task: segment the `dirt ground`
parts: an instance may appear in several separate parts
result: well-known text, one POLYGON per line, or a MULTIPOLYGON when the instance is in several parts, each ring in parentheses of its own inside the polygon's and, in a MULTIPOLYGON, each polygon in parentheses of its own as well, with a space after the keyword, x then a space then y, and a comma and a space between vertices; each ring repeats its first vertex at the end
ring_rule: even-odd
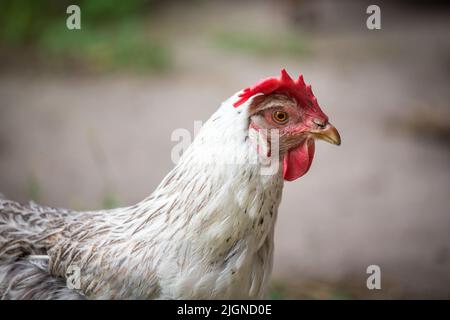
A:
POLYGON ((285 297, 312 297, 415 298, 450 297, 450 112, 448 87, 450 70, 448 30, 448 16, 436 14, 428 19, 419 19, 417 14, 403 12, 400 21, 387 15, 382 31, 368 31, 364 26, 364 11, 360 28, 351 32, 320 30, 310 33, 308 43, 311 53, 303 57, 287 56, 256 56, 214 47, 206 34, 208 27, 230 26, 245 22, 249 15, 260 18, 251 20, 254 25, 283 31, 285 27, 280 11, 273 10, 272 5, 241 6, 239 11, 215 4, 201 9, 169 10, 158 22, 166 32, 174 51, 175 65, 168 73, 158 75, 54 73, 28 72, 26 67, 0 73, 0 191, 13 200, 26 201, 31 197, 46 205, 84 209, 99 208, 112 204, 129 205, 147 196, 172 167, 170 152, 175 143, 169 139, 175 128, 188 128, 192 133, 194 120, 206 120, 223 100, 240 89, 264 77, 277 74, 283 66, 294 76, 300 71, 312 86, 321 106, 341 133, 343 144, 339 147, 318 142, 314 162, 309 173, 298 181, 286 184, 277 224, 274 275, 275 290, 285 297), (366 267, 372 264, 380 265, 382 273, 382 290, 369 291, 366 287, 366 267), (268 27, 265 18, 274 22, 268 27))

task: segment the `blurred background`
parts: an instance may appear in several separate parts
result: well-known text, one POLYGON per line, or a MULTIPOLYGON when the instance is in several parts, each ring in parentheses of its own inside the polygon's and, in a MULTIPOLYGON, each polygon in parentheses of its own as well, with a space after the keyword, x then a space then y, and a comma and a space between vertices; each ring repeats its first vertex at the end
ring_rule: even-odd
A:
POLYGON ((179 127, 193 131, 194 120, 207 120, 221 102, 237 91, 265 77, 277 75, 284 66, 294 78, 300 72, 312 86, 321 106, 341 133, 343 144, 339 148, 318 142, 312 170, 298 181, 286 185, 277 225, 274 271, 270 294, 273 299, 311 298, 315 299, 450 298, 450 37, 450 6, 443 1, 416 1, 376 2, 381 8, 381 30, 368 30, 366 25, 368 1, 295 0, 275 1, 127 1, 5 0, 0 7, 0 191, 8 198, 23 202, 32 199, 46 205, 83 210, 130 205, 148 196, 173 166, 170 157, 171 148, 177 143, 170 141, 171 132, 179 127), (366 268, 373 263, 381 267, 381 290, 368 290, 366 268), (81 7, 81 30, 68 30, 66 9, 72 3, 81 7))

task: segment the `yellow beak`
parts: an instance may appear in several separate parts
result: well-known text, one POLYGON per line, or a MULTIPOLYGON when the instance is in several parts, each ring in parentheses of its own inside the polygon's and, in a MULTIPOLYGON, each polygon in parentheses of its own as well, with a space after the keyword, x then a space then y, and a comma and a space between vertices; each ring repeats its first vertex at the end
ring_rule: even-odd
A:
POLYGON ((311 131, 315 138, 328 142, 335 145, 339 145, 341 144, 341 140, 340 135, 336 128, 332 125, 329 123, 322 129, 311 131))

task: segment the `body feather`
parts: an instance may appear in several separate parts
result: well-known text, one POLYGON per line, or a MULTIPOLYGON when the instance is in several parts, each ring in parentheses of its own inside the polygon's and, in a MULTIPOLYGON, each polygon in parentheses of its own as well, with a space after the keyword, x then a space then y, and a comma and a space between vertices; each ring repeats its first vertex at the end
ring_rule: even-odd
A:
POLYGON ((224 103, 205 124, 192 144, 183 155, 178 163, 150 196, 134 206, 110 210, 82 212, 44 207, 34 204, 22 205, 6 200, 0 200, 0 297, 11 299, 76 299, 80 298, 99 299, 163 299, 264 298, 272 265, 274 227, 283 185, 281 164, 274 175, 261 175, 261 167, 249 135, 247 108, 252 98, 237 109, 231 105, 237 98, 237 94, 224 103), (66 285, 67 271, 73 265, 81 270, 80 289, 69 289, 66 285), (42 258, 40 262, 35 261, 37 256, 42 258))

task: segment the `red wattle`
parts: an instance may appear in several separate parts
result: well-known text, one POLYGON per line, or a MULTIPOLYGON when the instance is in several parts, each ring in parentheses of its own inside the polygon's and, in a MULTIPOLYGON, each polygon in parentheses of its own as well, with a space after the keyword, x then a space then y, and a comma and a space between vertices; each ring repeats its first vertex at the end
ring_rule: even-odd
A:
POLYGON ((311 165, 314 155, 315 145, 313 139, 307 139, 297 147, 288 151, 283 160, 283 175, 284 179, 288 181, 292 181, 297 179, 305 174, 309 169, 311 165))

